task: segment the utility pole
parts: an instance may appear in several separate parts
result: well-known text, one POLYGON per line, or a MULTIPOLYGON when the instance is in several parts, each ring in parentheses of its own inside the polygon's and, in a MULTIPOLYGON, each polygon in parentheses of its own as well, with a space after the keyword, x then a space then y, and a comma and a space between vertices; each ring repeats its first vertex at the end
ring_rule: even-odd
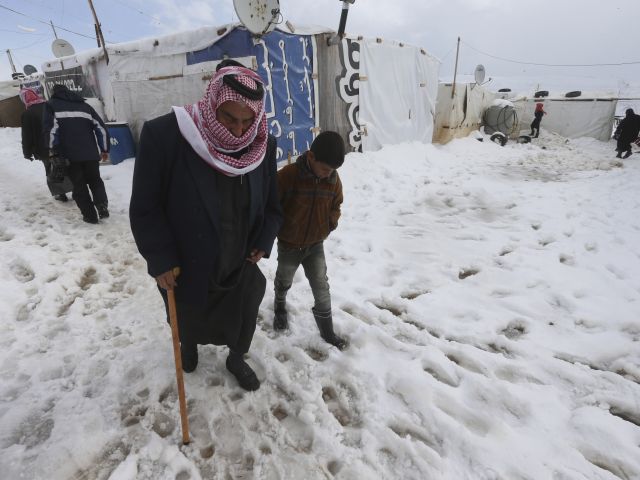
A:
POLYGON ((88 0, 94 19, 94 22, 97 34, 98 47, 102 46, 105 55, 106 63, 109 64, 109 59, 107 50, 100 24, 98 20, 96 12, 93 5, 92 0, 88 0))
POLYGON ((458 64, 459 51, 460 41, 460 37, 458 37, 457 44, 456 56, 454 72, 454 77, 453 81, 451 98, 453 99, 455 94, 456 81, 458 64))
POLYGON ((7 49, 6 52, 9 59, 10 65, 11 65, 12 73, 17 73, 13 60, 11 54, 10 49, 7 49))
POLYGON ((58 39, 57 33, 54 26, 53 22, 50 19, 50 22, 55 38, 58 39))

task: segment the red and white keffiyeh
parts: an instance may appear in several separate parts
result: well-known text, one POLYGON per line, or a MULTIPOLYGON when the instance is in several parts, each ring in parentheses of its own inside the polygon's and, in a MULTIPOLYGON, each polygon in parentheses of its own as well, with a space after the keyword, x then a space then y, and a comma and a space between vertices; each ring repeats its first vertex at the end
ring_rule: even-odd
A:
POLYGON ((234 75, 237 81, 252 89, 263 83, 258 74, 251 70, 243 67, 232 66, 219 69, 210 81, 204 96, 199 102, 181 107, 174 107, 180 130, 183 136, 191 145, 199 156, 214 168, 229 176, 235 176, 250 172, 259 166, 264 158, 266 151, 268 132, 264 100, 251 100, 224 83, 223 78, 227 75, 234 75), (253 123, 241 137, 236 137, 216 119, 216 110, 226 101, 240 102, 248 106, 255 114, 253 123), (229 155, 247 149, 238 159, 229 155))

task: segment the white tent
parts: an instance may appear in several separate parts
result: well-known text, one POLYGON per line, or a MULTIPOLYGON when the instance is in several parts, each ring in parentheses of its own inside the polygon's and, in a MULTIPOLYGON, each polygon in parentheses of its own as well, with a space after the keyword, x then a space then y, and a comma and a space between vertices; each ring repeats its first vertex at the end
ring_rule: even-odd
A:
POLYGON ((339 131, 353 148, 378 149, 382 144, 414 140, 430 143, 433 129, 439 61, 420 48, 382 39, 345 38, 336 45, 328 45, 326 39, 334 32, 322 27, 294 27, 286 31, 279 28, 257 40, 238 23, 217 27, 206 27, 172 35, 107 46, 109 64, 100 48, 47 62, 42 67, 48 89, 52 84, 63 82, 92 102, 101 104, 98 109, 108 121, 127 122, 136 139, 144 122, 170 111, 171 106, 192 103, 200 99, 217 64, 224 58, 233 58, 258 71, 265 80, 267 94, 266 107, 270 130, 278 139, 278 160, 297 155, 307 149, 321 128, 339 131), (351 49, 353 57, 345 58, 344 49, 351 49), (364 123, 360 124, 358 109, 364 123))
POLYGON ((617 98, 608 95, 602 96, 595 94, 583 94, 575 98, 567 98, 563 96, 552 96, 541 98, 522 97, 511 99, 516 109, 519 125, 515 130, 514 135, 529 131, 529 126, 532 121, 536 103, 543 103, 544 109, 547 113, 543 118, 541 124, 542 128, 569 138, 591 137, 605 142, 611 138, 613 122, 617 104, 617 98))
POLYGON ((359 103, 360 107, 359 122, 363 130, 362 145, 364 151, 377 150, 384 145, 410 141, 430 143, 433 135, 438 82, 439 60, 428 54, 422 49, 397 42, 378 39, 365 39, 360 41, 360 82, 359 103))

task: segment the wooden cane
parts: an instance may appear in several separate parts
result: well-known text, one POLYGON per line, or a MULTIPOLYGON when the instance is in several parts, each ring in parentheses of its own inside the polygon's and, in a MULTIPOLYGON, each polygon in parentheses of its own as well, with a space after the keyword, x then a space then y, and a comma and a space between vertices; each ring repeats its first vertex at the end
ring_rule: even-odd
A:
MULTIPOLYGON (((174 290, 172 288, 167 290, 170 322, 172 335, 174 356, 176 372, 181 420, 183 445, 190 444, 189 429, 184 385, 181 355, 179 341, 179 335, 177 313, 174 290)), ((177 268, 173 270, 176 277, 179 272, 177 268)))

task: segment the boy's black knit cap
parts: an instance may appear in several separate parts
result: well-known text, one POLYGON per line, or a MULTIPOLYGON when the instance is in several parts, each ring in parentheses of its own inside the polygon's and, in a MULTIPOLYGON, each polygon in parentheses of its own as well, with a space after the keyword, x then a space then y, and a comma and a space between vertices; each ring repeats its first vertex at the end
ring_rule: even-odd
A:
POLYGON ((339 168, 344 163, 345 149, 345 144, 340 134, 333 131, 326 131, 319 134, 314 140, 310 148, 314 155, 316 160, 330 166, 335 169, 339 168))

